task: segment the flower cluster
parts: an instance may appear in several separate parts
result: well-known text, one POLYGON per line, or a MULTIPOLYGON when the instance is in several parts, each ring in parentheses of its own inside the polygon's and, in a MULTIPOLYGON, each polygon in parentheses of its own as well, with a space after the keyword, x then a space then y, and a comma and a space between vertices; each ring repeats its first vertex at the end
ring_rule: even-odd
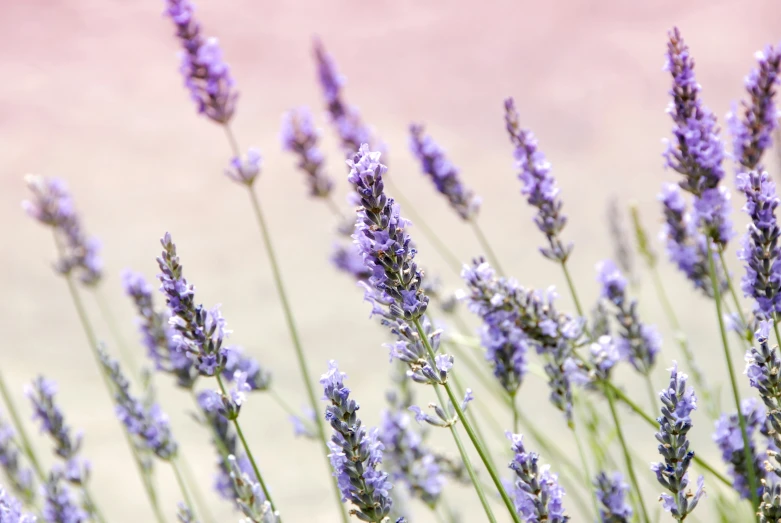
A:
POLYGON ((519 434, 513 434, 507 433, 508 438, 513 442, 511 448, 514 453, 513 461, 508 465, 516 474, 513 492, 517 512, 525 521, 532 522, 566 523, 570 518, 566 514, 563 502, 564 490, 558 482, 558 475, 552 472, 549 465, 539 465, 540 456, 534 452, 528 452, 523 445, 523 436, 519 434))
POLYGON ((479 211, 481 200, 469 189, 464 186, 460 178, 458 169, 448 160, 443 149, 434 141, 430 135, 424 135, 424 127, 419 124, 412 124, 410 128, 410 149, 420 162, 422 171, 431 179, 437 190, 449 200, 451 206, 459 215, 463 219, 468 221, 474 219, 479 211))
POLYGON ((616 472, 609 476, 604 472, 600 472, 594 481, 597 497, 599 501, 599 514, 601 523, 629 523, 632 519, 633 511, 627 500, 627 495, 629 491, 629 486, 624 482, 621 474, 616 472))
POLYGON ((274 512, 269 501, 266 500, 260 485, 253 475, 248 474, 232 454, 228 458, 230 470, 230 476, 236 496, 236 502, 243 514, 248 517, 246 521, 254 523, 277 523, 280 519, 277 513, 274 512))
MULTIPOLYGON (((548 359, 545 369, 551 390, 551 400, 555 406, 564 412, 568 423, 572 423, 572 395, 570 379, 565 370, 565 364, 572 354, 574 344, 581 338, 583 323, 581 319, 575 319, 565 314, 559 314, 555 307, 554 301, 557 296, 553 288, 544 294, 534 290, 526 290, 514 281, 496 277, 494 270, 483 259, 474 260, 473 266, 463 268, 462 277, 468 285, 469 291, 464 297, 470 310, 482 317, 488 326, 497 325, 506 333, 500 339, 519 339, 510 326, 520 329, 523 336, 521 344, 505 348, 505 353, 495 353, 505 359, 501 363, 501 374, 512 370, 520 381, 523 375, 526 347, 533 346, 537 353, 545 355, 548 359), (522 358, 524 363, 515 365, 522 358), (505 354, 512 354, 508 359, 505 354)), ((513 383, 511 379, 499 378, 504 382, 513 383)))
POLYGON ((364 281, 371 277, 372 271, 366 267, 360 248, 354 244, 345 245, 341 243, 335 243, 332 252, 330 259, 333 264, 339 271, 344 273, 351 277, 357 281, 364 281))
MULTIPOLYGON (((34 499, 33 474, 31 469, 23 465, 22 460, 22 456, 19 444, 15 438, 15 433, 10 423, 6 422, 7 421, 0 417, 0 466, 5 474, 5 477, 16 495, 27 503, 31 503, 34 499)), ((2 487, 0 487, 0 506, 4 500, 2 487)))
POLYGON ((737 107, 728 115, 728 123, 732 134, 734 157, 741 166, 747 170, 762 170, 760 162, 765 151, 771 146, 773 130, 777 128, 779 116, 774 99, 779 81, 779 70, 781 66, 781 46, 769 46, 756 54, 758 64, 745 79, 745 85, 750 100, 741 102, 742 118, 738 115, 737 107))
POLYGON ((128 433, 134 437, 138 443, 152 452, 162 460, 172 460, 176 455, 178 447, 172 435, 168 417, 157 403, 147 407, 130 392, 130 384, 122 372, 117 361, 113 360, 103 349, 98 349, 102 366, 110 380, 115 393, 116 412, 119 419, 125 427, 128 433))
POLYGON ((81 434, 72 436, 70 427, 66 425, 62 411, 55 403, 55 396, 57 388, 55 383, 40 376, 35 379, 26 392, 34 407, 35 417, 40 423, 42 432, 48 433, 55 443, 55 454, 64 461, 65 465, 62 474, 68 482, 78 485, 84 484, 87 480, 90 468, 89 462, 79 457, 82 440, 81 434))
POLYGON ((59 258, 55 265, 56 271, 67 275, 76 273, 84 285, 94 286, 101 280, 103 263, 99 255, 100 243, 96 238, 89 238, 85 234, 71 196, 64 182, 59 179, 27 174, 25 179, 29 188, 33 194, 33 199, 24 201, 22 205, 28 215, 43 224, 52 227, 55 235, 59 253, 59 258))
POLYGON ((759 505, 759 523, 777 523, 781 518, 781 483, 777 483, 770 485, 765 484, 763 479, 763 495, 759 505))
POLYGON ((180 71, 184 79, 184 83, 197 107, 199 112, 217 123, 227 124, 233 116, 238 95, 234 88, 234 81, 231 75, 229 66, 224 62, 221 49, 216 38, 205 38, 201 33, 201 27, 194 15, 194 4, 189 0, 166 0, 165 14, 175 23, 176 35, 181 41, 182 46, 180 71))
POLYGON ((626 291, 627 282, 621 272, 611 260, 606 260, 597 265, 598 276, 597 280, 601 286, 601 296, 614 305, 616 317, 619 327, 617 342, 618 349, 622 357, 628 360, 635 368, 639 372, 646 375, 651 372, 657 355, 661 349, 661 338, 656 328, 642 323, 637 314, 637 301, 628 299, 626 291))
POLYGON ((43 501, 42 513, 44 521, 48 523, 80 523, 89 521, 88 515, 82 510, 74 500, 68 487, 64 484, 61 474, 53 471, 42 487, 43 501))
MULTIPOLYGON (((733 481, 733 488, 740 494, 742 498, 749 499, 751 495, 748 478, 749 473, 744 452, 744 443, 737 413, 731 415, 723 414, 716 423, 713 439, 721 451, 723 461, 728 464, 729 473, 733 481)), ((766 409, 754 398, 746 398, 741 403, 741 412, 745 421, 755 478, 760 479, 764 477, 763 461, 757 454, 754 439, 755 432, 764 430, 766 421, 766 409)))
POLYGON ((329 455, 342 495, 343 502, 350 501, 356 508, 350 511, 364 521, 381 523, 390 513, 393 503, 388 491, 393 487, 388 480, 388 474, 377 468, 382 461, 384 447, 379 438, 377 429, 366 431, 357 415, 358 403, 349 398, 350 391, 342 382, 347 375, 339 371, 336 361, 331 360, 328 372, 322 375, 320 382, 324 389, 324 399, 328 402, 325 417, 335 431, 328 445, 331 451, 329 455))
POLYGON ((257 177, 260 173, 262 162, 262 157, 259 149, 252 147, 247 152, 243 158, 239 157, 235 157, 231 159, 229 166, 224 172, 226 176, 234 182, 248 186, 252 185, 257 177))
POLYGON ((719 136, 719 128, 715 117, 700 99, 700 87, 695 78, 693 59, 677 28, 670 31, 665 68, 672 75, 673 82, 670 94, 672 99, 667 110, 674 123, 672 140, 668 140, 665 154, 666 166, 683 175, 680 187, 694 195, 694 221, 708 237, 720 247, 726 245, 732 235, 732 226, 729 216, 729 191, 720 184, 724 176, 723 165, 724 147, 719 136))
POLYGON ((678 372, 677 363, 672 366, 669 386, 658 395, 662 403, 661 416, 657 419, 661 429, 655 434, 659 444, 657 448, 665 461, 652 464, 652 469, 655 473, 660 484, 673 495, 663 493, 660 498, 665 510, 669 511, 674 518, 681 521, 695 508, 703 494, 704 478, 700 476, 697 482, 697 488, 694 493, 686 489, 689 485, 688 470, 695 453, 690 450, 687 435, 692 426, 691 413, 697 407, 695 394, 693 388, 687 386, 687 375, 678 372))
POLYGON ((559 197, 559 189, 551 172, 551 166, 538 146, 536 138, 532 132, 520 128, 519 117, 512 97, 505 100, 505 114, 506 126, 512 143, 516 148, 514 154, 519 172, 518 176, 522 183, 522 194, 526 196, 528 203, 539 210, 534 222, 545 235, 549 243, 549 247, 541 248, 542 254, 548 258, 562 262, 566 261, 573 248, 573 244, 564 244, 559 237, 567 222, 567 218, 561 213, 563 204, 559 197))
POLYGON ((21 503, 17 500, 7 491, 0 485, 0 520, 3 523, 36 523, 37 518, 31 514, 27 513, 23 511, 21 503))
POLYGON ((571 383, 586 388, 593 388, 596 382, 609 380, 612 368, 621 360, 621 353, 612 337, 608 335, 602 335, 594 342, 590 344, 588 364, 573 358, 568 358, 563 365, 564 371, 571 383))
POLYGON ((306 174, 311 196, 324 198, 329 196, 333 188, 333 182, 324 171, 324 155, 318 146, 319 132, 316 128, 310 110, 306 107, 300 107, 283 114, 281 137, 283 149, 296 154, 299 160, 297 166, 306 174))
POLYGON ((741 287, 745 296, 750 297, 755 301, 755 312, 762 317, 771 317, 781 310, 781 248, 777 245, 781 234, 775 214, 780 199, 776 196, 775 184, 767 172, 751 171, 737 175, 737 186, 746 196, 747 201, 744 208, 751 220, 737 257, 745 263, 746 272, 741 281, 741 287))

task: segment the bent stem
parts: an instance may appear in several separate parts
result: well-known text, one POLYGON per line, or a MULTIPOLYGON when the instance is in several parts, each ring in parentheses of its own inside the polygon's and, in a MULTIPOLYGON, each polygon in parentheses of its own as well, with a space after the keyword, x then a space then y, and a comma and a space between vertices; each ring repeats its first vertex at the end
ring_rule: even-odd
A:
POLYGON ((494 266, 500 276, 504 276, 504 272, 500 265, 498 257, 493 250, 487 238, 480 227, 476 217, 469 221, 482 248, 485 252, 492 265, 494 266))
POLYGON ((193 504, 189 494, 178 464, 178 456, 174 456, 174 458, 170 460, 170 463, 174 472, 175 477, 184 500, 184 502, 188 509, 193 513, 195 513, 193 504))
POLYGON ((36 475, 41 482, 45 482, 46 479, 42 469, 33 449, 28 436, 25 430, 17 411, 14 403, 8 391, 2 374, 0 372, 0 393, 6 406, 7 410, 21 443, 22 449, 33 467, 36 475))
POLYGON ((741 431, 743 442, 743 451, 751 496, 752 505, 755 511, 759 504, 757 486, 757 480, 754 468, 751 449, 746 427, 746 421, 741 409, 741 400, 736 378, 735 372, 730 353, 727 334, 722 315, 721 297, 715 265, 712 254, 712 248, 708 239, 707 246, 707 251, 708 255, 710 276, 714 294, 714 298, 724 353, 730 379, 731 386, 737 410, 737 414, 741 431))
POLYGON ((628 446, 626 442, 615 405, 615 400, 612 392, 609 387, 605 387, 604 391, 607 398, 610 410, 615 426, 624 457, 626 466, 634 491, 638 493, 637 497, 641 509, 643 520, 647 523, 651 521, 648 515, 642 495, 640 493, 639 485, 628 446))
MULTIPOLYGON (((503 487, 501 480, 492 464, 487 452, 479 440, 471 424, 467 418, 460 405, 460 401, 455 395, 449 383, 446 381, 443 386, 448 396, 472 443, 485 466, 495 486, 502 498, 513 519, 517 523, 521 523, 512 501, 503 487)), ((431 361, 435 360, 435 354, 418 318, 412 321, 431 361)), ((484 496, 478 482, 473 480, 476 489, 482 501, 484 496)), ((464 451, 461 457, 468 463, 468 457, 464 451)), ((488 513, 491 507, 486 507, 488 513)), ((440 399, 444 407, 446 404, 440 399)), ((438 390, 438 386, 434 387, 438 390)))
MULTIPOLYGON (((304 383, 310 405, 313 411, 317 412, 317 400, 311 380, 311 376, 295 322, 294 317, 283 282, 279 266, 271 239, 270 233, 263 215, 258 197, 250 185, 247 189, 258 226, 265 246, 277 292, 283 310, 291 340, 293 344, 298 364, 304 383)), ((323 421, 320 416, 315 416, 317 432, 324 449, 324 455, 327 465, 327 470, 330 470, 329 451, 323 421)), ((331 476, 331 483, 337 500, 341 518, 344 523, 348 523, 348 518, 341 500, 341 494, 335 477, 331 476)), ((236 157, 240 157, 240 150, 237 142, 229 126, 223 125, 226 135, 236 157)))

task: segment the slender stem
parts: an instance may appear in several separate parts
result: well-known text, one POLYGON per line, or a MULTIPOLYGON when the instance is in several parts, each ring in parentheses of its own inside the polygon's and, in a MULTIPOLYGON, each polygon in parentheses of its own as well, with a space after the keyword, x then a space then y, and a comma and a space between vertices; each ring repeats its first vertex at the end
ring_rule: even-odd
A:
POLYGON ((517 434, 519 431, 520 422, 519 409, 516 400, 516 394, 517 392, 509 395, 511 400, 513 419, 513 432, 517 434))
POLYGON ((649 373, 645 375, 645 382, 651 409, 654 409, 656 405, 658 397, 654 389, 652 381, 649 373))
MULTIPOLYGON (((287 325, 309 401, 311 409, 317 413, 317 398, 314 391, 309 370, 292 311, 283 282, 280 269, 272 243, 270 234, 261 209, 259 200, 252 187, 248 186, 247 188, 252 206, 264 243, 271 268, 278 296, 280 300, 287 325)), ((320 416, 315 416, 315 422, 319 438, 323 446, 324 454, 328 469, 330 469, 329 451, 323 421, 320 416)), ((332 477, 331 482, 343 523, 348 523, 348 517, 341 499, 341 495, 336 478, 332 477)), ((236 138, 228 125, 223 125, 224 129, 232 150, 237 157, 241 154, 236 138)))
POLYGON ((179 464, 185 480, 186 484, 192 492, 195 502, 198 507, 200 513, 206 522, 212 522, 216 521, 207 503, 206 498, 195 479, 191 466, 183 453, 178 456, 179 464))
POLYGON ((773 321, 773 326, 776 338, 776 340, 780 348, 781 348, 781 334, 778 327, 777 320, 777 316, 776 316, 773 321))
POLYGON ((93 518, 95 522, 100 523, 104 523, 106 520, 96 503, 95 504, 94 498, 91 494, 90 491, 86 485, 82 485, 81 489, 84 499, 84 504, 87 511, 93 518))
MULTIPOLYGON (((578 436, 575 423, 572 423, 570 428, 577 447, 580 460, 584 475, 590 480, 592 478, 586 455, 583 448, 581 440, 578 436)), ((594 510, 594 514, 599 514, 598 502, 595 489, 591 488, 587 488, 589 484, 587 480, 584 485, 590 492, 594 510)))
POLYGON ((272 398, 287 414, 291 416, 300 417, 292 407, 290 407, 288 403, 272 388, 269 388, 267 391, 272 398))
MULTIPOLYGON (((98 341, 90 322, 79 293, 70 274, 65 274, 65 278, 72 300, 92 353, 98 367, 99 373, 110 397, 113 401, 115 393, 114 388, 107 375, 97 351, 98 341)), ((165 518, 162 514, 148 471, 145 469, 137 450, 124 426, 120 428, 131 452, 143 483, 152 508, 155 514, 156 519, 161 523, 165 523, 165 518)))
POLYGON ((177 462, 177 456, 170 460, 170 463, 174 472, 176 479, 184 500, 186 506, 191 512, 195 513, 194 509, 194 505, 189 494, 183 477, 180 470, 179 465, 177 462))
MULTIPOLYGON (((251 450, 244 436, 243 432, 237 419, 233 419, 233 424, 237 434, 241 442, 246 455, 250 462, 254 473, 263 492, 267 501, 271 504, 272 511, 276 511, 276 508, 270 496, 269 490, 267 488, 251 450)), ((229 395, 220 376, 219 373, 214 373, 223 395, 229 395)))
POLYGON ((643 519, 647 523, 651 521, 648 515, 634 468, 628 445, 627 445, 615 405, 614 395, 609 387, 605 387, 605 394, 607 398, 612 417, 614 422, 621 447, 623 452, 626 466, 633 488, 637 495, 643 519))
POLYGON ((331 212, 340 220, 345 220, 346 218, 342 211, 341 211, 331 195, 330 194, 322 199, 331 212))
POLYGON ((388 176, 383 178, 384 183, 389 190, 391 196, 399 202, 404 209, 405 215, 411 218, 413 225, 419 229, 427 239, 431 242, 435 249, 447 263, 448 266, 459 278, 463 264, 460 260, 447 246, 439 237, 439 235, 430 228, 416 211, 410 201, 403 195, 398 187, 394 183, 392 177, 388 176))
POLYGON ((8 391, 2 374, 0 372, 0 392, 7 409, 12 422, 21 442, 22 449, 30 462, 39 480, 43 483, 46 479, 45 476, 31 444, 28 436, 19 416, 14 403, 8 391))
POLYGON ((727 266, 723 248, 719 247, 717 250, 721 263, 723 269, 726 276, 726 280, 728 288, 734 302, 738 314, 741 320, 742 325, 747 325, 746 317, 740 304, 740 302, 731 279, 727 266))
POLYGON ((746 427, 746 421, 741 409, 741 400, 736 378, 735 372, 730 352, 727 334, 723 319, 721 301, 721 296, 710 241, 707 241, 707 248, 710 276, 713 289, 717 315, 724 353, 730 378, 730 381, 737 412, 743 443, 743 450, 749 485, 751 496, 752 506, 756 509, 759 503, 757 487, 758 484, 753 463, 753 459, 746 427))
MULTIPOLYGON (((455 395, 449 383, 445 382, 443 385, 454 408, 477 452, 484 464, 495 486, 502 498, 513 519, 516 523, 520 523, 519 517, 512 502, 504 488, 496 470, 493 466, 487 452, 479 440, 471 424, 465 415, 460 405, 460 401, 455 395)), ((435 353, 424 331, 419 319, 414 319, 413 323, 428 354, 432 361, 435 359, 435 353)), ((480 490, 477 483, 474 484, 476 489, 480 490)), ((468 458, 464 455, 465 460, 468 458)))
MULTIPOLYGON (((466 413, 475 428, 478 438, 485 447, 489 458, 493 464, 493 457, 490 452, 487 442, 477 422, 476 416, 472 409, 468 409, 466 413)), ((463 397, 465 393, 465 388, 458 377, 454 374, 451 374, 452 378, 458 394, 463 397)), ((480 409, 482 413, 486 414, 486 419, 492 415, 488 414, 488 409, 480 409)))
POLYGON ((579 316, 584 317, 584 313, 575 288, 574 283, 572 279, 567 266, 566 261, 562 261, 561 266, 574 303, 579 316))
POLYGON ((487 238, 479 225, 477 218, 476 217, 469 221, 478 240, 478 241, 488 257, 491 263, 497 271, 500 276, 504 276, 504 272, 500 265, 498 257, 493 250, 487 238))
POLYGON ((118 327, 118 324, 104 295, 102 289, 95 288, 93 294, 104 322, 106 324, 117 347, 124 364, 129 368, 132 375, 137 379, 140 375, 139 370, 131 351, 125 343, 118 327))

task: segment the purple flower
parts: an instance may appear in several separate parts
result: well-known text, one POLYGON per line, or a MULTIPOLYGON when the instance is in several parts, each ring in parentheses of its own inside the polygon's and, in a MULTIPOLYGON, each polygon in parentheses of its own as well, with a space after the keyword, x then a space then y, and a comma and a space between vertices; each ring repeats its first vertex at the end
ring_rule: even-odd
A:
POLYGON ((172 460, 176 455, 178 447, 172 436, 168 417, 157 403, 147 407, 136 397, 131 394, 130 385, 120 368, 118 362, 109 357, 105 350, 99 348, 100 359, 104 369, 113 385, 115 393, 116 414, 132 438, 144 448, 149 449, 162 460, 172 460))
POLYGON ((22 206, 29 216, 53 229, 60 254, 54 268, 60 273, 67 275, 75 273, 86 286, 95 286, 102 277, 102 261, 99 255, 100 243, 96 238, 89 238, 85 234, 71 196, 63 180, 33 175, 27 175, 25 179, 34 199, 22 201, 22 206))
POLYGON ((778 245, 778 240, 781 233, 775 215, 779 200, 776 195, 775 184, 766 172, 751 171, 747 173, 740 173, 737 177, 737 187, 746 195, 747 201, 743 209, 750 217, 747 233, 743 240, 742 247, 737 256, 745 263, 746 272, 741 281, 741 287, 745 296, 755 299, 755 312, 762 317, 771 317, 781 310, 781 249, 778 245))
POLYGON ((245 472, 242 466, 234 456, 230 455, 228 459, 230 470, 230 476, 236 496, 236 502, 238 507, 247 518, 247 521, 263 523, 279 523, 279 514, 274 512, 269 501, 265 497, 264 492, 261 486, 254 476, 245 472))
POLYGON ((309 439, 317 439, 318 437, 317 433, 314 427, 316 412, 308 406, 303 408, 303 415, 290 415, 288 419, 292 422, 295 437, 302 436, 309 439))
POLYGON ((619 331, 617 346, 621 356, 631 362, 638 372, 648 374, 652 369, 657 355, 661 348, 661 339, 655 327, 642 324, 637 314, 637 301, 628 299, 626 292, 626 280, 614 263, 610 260, 605 260, 597 265, 598 274, 597 279, 602 289, 602 296, 614 305, 619 331))
POLYGON ((720 247, 724 247, 733 234, 729 214, 729 192, 719 185, 724 176, 723 166, 724 148, 720 138, 718 125, 715 117, 699 98, 701 88, 694 77, 694 63, 678 29, 674 28, 669 34, 668 50, 666 55, 665 70, 669 71, 674 81, 670 93, 672 99, 667 110, 673 121, 672 140, 667 141, 665 154, 666 166, 683 175, 680 187, 694 195, 695 199, 693 219, 700 229, 720 247))
POLYGON ((53 472, 42 487, 42 493, 44 498, 42 512, 44 521, 48 523, 80 523, 89 521, 89 517, 78 505, 74 500, 69 489, 62 481, 62 477, 58 474, 53 472))
POLYGON ((234 88, 234 81, 230 74, 230 69, 223 59, 217 38, 205 38, 201 33, 201 27, 194 15, 194 4, 189 0, 166 0, 165 14, 170 17, 176 27, 176 36, 180 39, 183 49, 180 55, 181 62, 180 69, 185 84, 198 108, 198 112, 221 124, 227 124, 233 116, 238 95, 234 88))
POLYGON ((359 281, 370 278, 372 271, 366 267, 360 247, 355 243, 346 245, 341 243, 334 243, 330 260, 339 271, 344 273, 359 281))
POLYGON ((563 204, 559 197, 559 189, 551 173, 551 166, 543 154, 538 148, 537 140, 532 132, 520 128, 519 117, 512 98, 508 98, 505 102, 505 120, 512 144, 516 147, 514 154, 519 172, 518 176, 522 183, 522 194, 526 196, 529 204, 539 210, 534 220, 538 227, 545 235, 549 243, 549 247, 541 248, 542 254, 551 259, 565 262, 574 247, 571 243, 566 245, 561 242, 560 235, 567 222, 567 218, 561 212, 563 204))
MULTIPOLYGON (((744 442, 737 414, 723 414, 716 423, 712 438, 721 451, 723 461, 728 464, 728 471, 733 480, 733 488, 745 499, 751 499, 751 493, 748 481, 748 471, 744 451, 744 442)), ((747 398, 741 402, 741 411, 746 422, 746 430, 749 441, 755 476, 759 480, 764 477, 764 469, 762 465, 762 460, 757 454, 754 441, 754 432, 765 428, 766 418, 766 411, 763 405, 754 398, 747 398)))
POLYGON ((241 347, 237 346, 229 346, 224 348, 223 353, 225 360, 222 375, 227 381, 231 382, 235 381, 236 373, 240 372, 249 390, 256 391, 263 391, 269 389, 271 382, 271 373, 267 370, 261 367, 258 361, 251 357, 246 355, 241 347))
POLYGON ((0 520, 3 523, 35 523, 37 518, 31 514, 25 513, 22 509, 22 504, 1 486, 0 487, 0 520))
MULTIPOLYGON (((15 438, 15 432, 11 425, 0 417, 0 466, 3 470, 5 477, 14 493, 28 504, 32 503, 34 499, 33 476, 32 470, 22 463, 21 446, 15 438)), ((8 494, 6 498, 2 487, 0 487, 0 507, 5 502, 16 502, 8 494)))
POLYGON ((325 418, 334 430, 331 440, 328 444, 331 451, 329 457, 341 492, 343 502, 350 501, 355 507, 354 511, 362 521, 379 522, 389 515, 393 503, 388 492, 392 487, 387 474, 378 468, 383 458, 383 446, 376 428, 367 432, 356 413, 359 408, 358 403, 349 398, 350 390, 342 383, 346 375, 338 370, 336 362, 332 360, 329 364, 329 371, 321 376, 320 382, 324 389, 324 398, 328 403, 326 409, 325 418))
POLYGON ((629 523, 632 519, 633 511, 627 500, 627 495, 629 491, 629 487, 623 480, 621 473, 616 472, 609 476, 604 472, 600 472, 595 479, 594 484, 599 502, 599 509, 600 523, 629 523))
POLYGON ((682 520, 695 508, 704 492, 702 475, 698 480, 697 489, 694 494, 686 490, 689 484, 688 469, 695 453, 690 450, 687 435, 692 426, 691 412, 696 409, 696 397, 692 388, 687 386, 687 375, 678 372, 677 363, 673 362, 669 387, 658 394, 662 404, 661 415, 658 419, 661 428, 655 435, 658 442, 658 450, 665 461, 652 464, 651 470, 655 472, 659 483, 672 494, 661 494, 664 509, 670 512, 675 519, 682 520))
POLYGON ((311 111, 306 107, 300 107, 283 114, 281 136, 282 146, 284 150, 292 152, 298 157, 297 167, 306 174, 311 196, 324 198, 329 196, 333 188, 333 181, 328 177, 323 168, 324 156, 317 144, 321 134, 315 127, 311 111))
POLYGON ((225 175, 232 180, 237 183, 251 186, 260 172, 262 163, 262 157, 259 149, 255 148, 249 148, 244 158, 235 157, 231 160, 229 168, 225 169, 225 175))
POLYGON ((733 140, 734 158, 746 170, 763 170, 760 161, 765 151, 771 146, 773 130, 778 126, 779 115, 774 99, 779 81, 779 70, 781 66, 781 46, 767 46, 764 50, 756 53, 757 65, 745 79, 745 86, 749 96, 749 101, 741 101, 742 114, 738 115, 736 106, 727 117, 733 140))
POLYGON ((35 414, 34 418, 40 422, 42 432, 46 432, 53 440, 55 445, 55 454, 63 460, 65 466, 63 470, 65 479, 69 482, 78 485, 85 483, 89 473, 90 463, 79 456, 83 437, 79 432, 74 437, 69 426, 65 424, 63 413, 55 403, 55 396, 57 388, 54 382, 39 376, 26 391, 27 396, 32 402, 35 414))
POLYGON ((410 129, 410 149, 420 162, 422 171, 431 179, 437 190, 449 200, 451 206, 459 215, 463 219, 468 221, 474 219, 479 211, 481 200, 469 189, 464 186, 460 178, 458 169, 448 160, 443 149, 428 135, 424 135, 424 127, 419 124, 411 124, 410 129))
POLYGON ((558 475, 551 472, 549 465, 539 465, 540 456, 534 452, 528 452, 523 445, 523 435, 506 433, 508 437, 512 442, 511 448, 514 453, 514 457, 509 467, 516 475, 513 492, 517 512, 524 521, 538 523, 544 521, 551 523, 566 523, 570 518, 566 515, 563 503, 564 490, 558 482, 558 475))

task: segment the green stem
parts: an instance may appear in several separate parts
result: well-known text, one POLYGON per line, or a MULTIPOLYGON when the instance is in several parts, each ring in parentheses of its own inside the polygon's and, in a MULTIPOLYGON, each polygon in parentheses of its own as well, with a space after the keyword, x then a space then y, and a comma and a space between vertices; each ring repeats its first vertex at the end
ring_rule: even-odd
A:
POLYGON ((117 347, 124 364, 128 367, 133 377, 138 378, 140 373, 133 356, 128 346, 124 343, 124 339, 121 334, 116 320, 101 289, 95 288, 93 294, 104 322, 106 324, 117 347))
POLYGON ((584 317, 584 313, 575 288, 574 283, 569 272, 569 270, 565 261, 561 261, 561 266, 574 303, 579 316, 584 317))
MULTIPOLYGON (((75 308, 86 336, 93 356, 97 365, 106 390, 113 402, 115 394, 114 388, 104 368, 98 350, 98 341, 90 322, 79 293, 70 274, 66 274, 65 279, 75 308)), ((124 426, 122 426, 121 431, 132 454, 156 518, 161 523, 166 521, 161 512, 155 491, 148 471, 145 469, 137 450, 124 426)))
POLYGON ((475 217, 469 221, 482 248, 485 252, 488 258, 500 276, 504 276, 504 272, 500 265, 498 257, 493 250, 487 238, 480 227, 476 217, 475 217))
POLYGON ((580 460, 583 471, 583 475, 588 478, 584 485, 590 492, 594 510, 594 514, 599 514, 598 501, 596 495, 596 491, 594 488, 590 488, 589 481, 592 481, 592 477, 586 456, 582 444, 581 440, 578 436, 575 423, 573 422, 570 426, 571 431, 577 447, 580 460))
POLYGON ((179 466, 177 462, 177 458, 175 455, 174 458, 170 460, 170 463, 174 472, 175 477, 183 497, 184 502, 188 509, 195 515, 194 505, 189 494, 183 477, 180 470, 179 466))
POLYGON ((650 408, 653 410, 656 405, 658 397, 654 389, 652 381, 649 373, 645 375, 645 382, 650 404, 650 408))
MULTIPOLYGON (((272 511, 276 512, 276 507, 271 499, 269 491, 264 481, 259 468, 256 462, 253 454, 248 444, 238 421, 235 417, 232 421, 235 429, 246 455, 250 462, 254 473, 263 492, 267 501, 270 503, 272 511)), ((214 373, 223 395, 228 396, 228 394, 221 377, 219 373, 214 373)))
MULTIPOLYGON (((289 332, 295 351, 298 364, 304 383, 310 405, 313 411, 318 412, 317 396, 315 395, 307 362, 299 336, 291 306, 290 306, 268 227, 263 215, 258 197, 252 187, 247 187, 252 207, 264 242, 278 296, 280 300, 289 332)), ((326 464, 330 471, 330 461, 328 457, 329 451, 322 416, 315 416, 315 422, 318 435, 323 447, 326 464)), ((331 483, 343 523, 348 523, 348 517, 341 499, 341 494, 335 477, 331 476, 331 483)), ((229 126, 224 124, 225 131, 235 156, 240 156, 240 150, 237 142, 229 126)))
POLYGON ((724 271, 728 289, 731 295, 740 318, 742 325, 748 325, 747 320, 740 303, 740 301, 737 295, 728 270, 723 248, 721 247, 717 249, 721 264, 724 271))
POLYGON ((198 507, 200 513, 206 522, 212 522, 216 521, 208 506, 205 495, 204 495, 195 479, 192 469, 184 454, 180 454, 178 457, 180 467, 184 477, 185 482, 195 499, 195 503, 198 507))
POLYGON ((340 209, 336 203, 330 193, 327 197, 322 198, 329 209, 339 220, 346 220, 346 217, 340 209))
MULTIPOLYGON (((493 465, 493 456, 491 456, 487 441, 479 427, 474 411, 472 411, 477 409, 468 409, 466 413, 474 427, 480 441, 485 447, 489 458, 493 465)), ((465 388, 458 377, 455 374, 451 374, 452 378, 458 394, 463 397, 465 393, 465 388)), ((481 409, 481 412, 486 415, 487 418, 492 416, 488 413, 488 409, 481 409)), ((494 419, 494 423, 496 423, 494 419)))
POLYGON ((21 443, 22 449, 30 462, 39 480, 42 482, 46 481, 45 475, 36 456, 26 431, 22 423, 15 406, 6 386, 5 380, 0 372, 0 393, 8 411, 10 417, 21 443))
MULTIPOLYGON (((509 497, 503 486, 498 474, 492 464, 488 454, 479 440, 470 422, 466 417, 460 404, 460 399, 456 397, 447 381, 443 385, 452 404, 468 435, 491 477, 495 487, 497 489, 513 519, 517 523, 521 523, 512 501, 509 497)), ((421 341, 424 345, 431 361, 435 360, 435 353, 424 331, 419 319, 414 319, 413 323, 420 337, 421 341)), ((473 481, 478 492, 478 495, 484 496, 477 482, 473 481)), ((467 455, 463 452, 462 456, 466 463, 468 459, 467 455)))
POLYGON ((648 515, 634 468, 628 445, 627 445, 615 405, 614 395, 609 387, 605 387, 605 394, 607 398, 610 410, 617 432, 620 444, 622 449, 627 470, 634 490, 638 495, 638 499, 643 519, 647 523, 651 521, 648 515))
POLYGON ((757 487, 757 480, 753 464, 753 459, 746 427, 746 421, 741 409, 741 400, 734 368, 731 357, 726 329, 723 320, 720 289, 716 271, 716 267, 713 258, 710 241, 707 241, 707 248, 710 276, 713 289, 719 327, 732 390, 743 441, 743 450, 749 485, 751 496, 752 505, 756 511, 759 501, 757 487))
POLYGON ((84 499, 84 504, 87 511, 92 517, 96 523, 105 523, 106 520, 99 508, 95 502, 94 499, 86 485, 83 485, 81 489, 84 499))
POLYGON ((777 320, 777 315, 774 315, 773 326, 776 338, 776 340, 780 348, 781 348, 781 334, 778 327, 777 320))
POLYGON ((516 394, 517 392, 509 395, 511 402, 513 418, 513 432, 517 434, 519 431, 520 420, 519 411, 516 401, 516 394))

